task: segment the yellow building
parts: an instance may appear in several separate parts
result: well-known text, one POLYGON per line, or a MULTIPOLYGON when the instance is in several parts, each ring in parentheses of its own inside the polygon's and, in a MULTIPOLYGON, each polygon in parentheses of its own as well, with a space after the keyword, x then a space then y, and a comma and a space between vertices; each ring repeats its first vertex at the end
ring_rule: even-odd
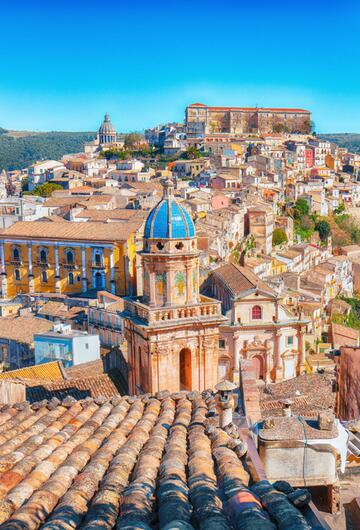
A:
POLYGON ((287 271, 287 265, 283 262, 280 261, 275 258, 272 258, 271 263, 271 276, 276 275, 284 273, 287 271))
POLYGON ((121 295, 134 294, 136 271, 135 263, 136 251, 136 232, 141 227, 142 221, 130 223, 108 223, 88 222, 84 223, 31 221, 16 223, 0 234, 0 254, 2 279, 1 284, 3 298, 11 298, 20 293, 38 292, 77 293, 85 292, 90 289, 105 290, 121 295))

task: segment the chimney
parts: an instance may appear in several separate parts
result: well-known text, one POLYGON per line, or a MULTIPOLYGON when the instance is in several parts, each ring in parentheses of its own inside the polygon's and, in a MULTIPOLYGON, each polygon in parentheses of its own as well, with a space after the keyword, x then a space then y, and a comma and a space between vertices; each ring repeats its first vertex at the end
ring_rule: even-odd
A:
POLYGON ((215 387, 218 392, 220 415, 219 413, 219 418, 220 428, 224 429, 223 428, 232 423, 234 403, 233 395, 232 391, 236 388, 235 384, 229 381, 225 380, 217 384, 215 387))
POLYGON ((281 402, 283 405, 283 416, 287 417, 291 417, 292 415, 291 406, 293 403, 293 401, 289 399, 283 399, 285 400, 281 400, 281 402))

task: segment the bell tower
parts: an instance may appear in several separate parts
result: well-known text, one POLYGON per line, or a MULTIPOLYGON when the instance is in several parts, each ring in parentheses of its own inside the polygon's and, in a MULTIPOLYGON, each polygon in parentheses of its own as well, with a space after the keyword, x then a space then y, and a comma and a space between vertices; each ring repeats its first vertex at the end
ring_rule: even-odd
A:
POLYGON ((143 263, 143 284, 144 288, 143 301, 151 307, 169 307, 184 304, 191 304, 199 302, 199 266, 197 246, 197 242, 193 225, 188 213, 177 204, 174 198, 174 189, 172 180, 168 179, 163 183, 164 188, 163 199, 156 208, 150 220, 146 225, 143 250, 141 254, 143 263), (160 219, 165 222, 160 231, 158 224, 160 219))
POLYGON ((175 198, 173 182, 170 178, 163 182, 163 198, 150 213, 145 224, 143 248, 141 254, 143 266, 143 296, 138 298, 126 298, 125 303, 124 320, 125 336, 128 342, 129 388, 131 393, 146 392, 154 392, 164 389, 172 391, 187 390, 203 390, 218 383, 218 360, 219 326, 225 319, 221 313, 221 302, 199 295, 199 256, 194 224, 189 214, 175 198))

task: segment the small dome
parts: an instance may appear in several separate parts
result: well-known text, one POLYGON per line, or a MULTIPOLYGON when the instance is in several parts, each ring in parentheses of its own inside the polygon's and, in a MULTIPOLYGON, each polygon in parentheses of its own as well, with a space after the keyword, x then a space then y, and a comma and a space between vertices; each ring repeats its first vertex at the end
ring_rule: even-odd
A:
POLYGON ((188 213, 175 199, 173 195, 173 185, 171 179, 164 182, 164 193, 162 199, 150 213, 146 221, 144 235, 145 238, 161 239, 178 239, 191 238, 195 237, 195 228, 192 219, 188 213))
POLYGON ((112 134, 116 134, 116 130, 115 129, 110 121, 110 118, 108 114, 106 112, 104 119, 104 120, 99 129, 99 134, 108 134, 106 135, 112 134))

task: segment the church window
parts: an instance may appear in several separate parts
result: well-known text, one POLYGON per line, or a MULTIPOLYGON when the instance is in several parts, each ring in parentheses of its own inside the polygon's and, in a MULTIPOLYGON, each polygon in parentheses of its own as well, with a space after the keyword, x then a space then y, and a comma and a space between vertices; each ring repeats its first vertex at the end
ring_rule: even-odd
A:
POLYGON ((19 269, 15 269, 14 273, 15 275, 15 280, 19 281, 21 279, 20 275, 20 271, 19 269))
POLYGON ((68 276, 68 279, 69 285, 73 285, 74 283, 74 276, 72 272, 70 272, 68 276))
POLYGON ((181 242, 179 242, 175 244, 176 249, 181 250, 184 248, 184 244, 181 242))
POLYGON ((41 275, 42 279, 42 281, 43 283, 47 283, 48 279, 47 273, 46 271, 42 271, 41 275))
POLYGON ((292 336, 288 336, 287 339, 287 345, 293 345, 294 341, 294 337, 292 336))
POLYGON ((74 254, 73 250, 67 250, 66 255, 67 264, 72 265, 74 264, 74 254))
POLYGON ((13 260, 16 261, 20 261, 20 251, 18 247, 14 247, 13 250, 13 260))
POLYGON ((156 246, 158 246, 156 247, 160 250, 163 250, 164 248, 164 244, 159 241, 156 246))
POLYGON ((257 306, 253 306, 252 311, 252 319, 255 320, 261 320, 262 318, 262 310, 260 306, 256 305, 257 306))
POLYGON ((223 339, 219 339, 219 348, 224 349, 225 347, 225 340, 223 339))
POLYGON ((46 249, 41 249, 40 254, 40 262, 44 264, 46 264, 48 260, 48 254, 46 249))
POLYGON ((96 252, 94 255, 94 259, 96 267, 97 266, 101 266, 102 262, 102 257, 100 252, 96 252))

